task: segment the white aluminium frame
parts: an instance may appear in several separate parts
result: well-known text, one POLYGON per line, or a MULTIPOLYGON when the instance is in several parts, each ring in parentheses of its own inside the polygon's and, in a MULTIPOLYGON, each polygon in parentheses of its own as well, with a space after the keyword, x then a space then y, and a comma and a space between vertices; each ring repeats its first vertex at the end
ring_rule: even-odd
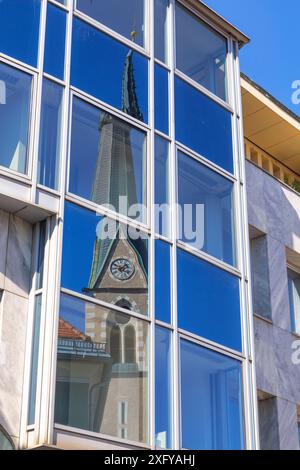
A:
MULTIPOLYGON (((252 311, 247 217, 241 100, 239 77, 238 44, 231 36, 220 29, 181 0, 182 4, 226 38, 228 44, 227 63, 228 95, 228 104, 176 69, 175 32, 175 0, 171 0, 167 15, 168 32, 168 65, 154 58, 154 0, 145 0, 146 23, 145 40, 145 49, 78 11, 74 9, 75 0, 68 0, 67 7, 53 0, 47 0, 66 12, 67 17, 65 79, 61 81, 42 73, 41 59, 39 73, 41 83, 44 76, 64 87, 61 154, 60 188, 56 193, 60 198, 58 215, 48 220, 48 230, 49 236, 46 248, 48 263, 44 289, 47 293, 44 303, 40 337, 40 354, 36 403, 37 415, 35 425, 28 428, 26 422, 28 403, 28 366, 25 375, 21 435, 21 447, 45 444, 55 444, 55 436, 59 431, 77 438, 79 445, 84 435, 98 443, 109 442, 117 448, 125 444, 134 448, 155 449, 155 325, 168 329, 171 336, 172 354, 172 381, 173 395, 171 404, 173 425, 172 440, 174 449, 181 449, 180 388, 180 359, 179 342, 182 338, 238 360, 242 365, 245 426, 245 448, 258 449, 258 422, 257 418, 252 311), (149 314, 148 318, 132 311, 131 315, 149 323, 149 444, 143 444, 55 424, 54 417, 57 342, 60 289, 60 270, 62 255, 63 220, 65 199, 114 218, 128 225, 138 227, 149 235, 149 314), (68 184, 72 98, 74 94, 147 132, 147 223, 140 223, 98 207, 93 203, 68 193, 68 184), (141 123, 97 99, 71 86, 70 75, 72 24, 73 15, 87 22, 101 31, 137 51, 149 60, 149 125, 141 123), (233 267, 204 253, 192 249, 182 242, 177 242, 177 218, 176 211, 177 189, 177 153, 180 150, 234 183, 234 195, 237 267, 233 267), (177 248, 181 248, 236 276, 240 281, 241 312, 243 352, 237 352, 179 328, 177 321, 177 271, 176 264, 177 248), (231 113, 234 156, 234 171, 233 175, 176 141, 175 124, 174 82, 176 75, 231 113), (169 186, 171 207, 170 220, 170 237, 159 236, 155 231, 154 202, 154 180, 155 176, 154 161, 155 134, 169 142, 169 186), (171 297, 172 319, 170 325, 155 319, 155 280, 154 259, 156 238, 169 243, 171 255, 171 297), (154 128, 154 73, 155 63, 167 70, 169 81, 169 136, 154 128)), ((84 295, 62 289, 66 293, 100 305, 107 306, 104 302, 94 300, 84 295)), ((32 328, 28 328, 27 348, 31 347, 32 328)), ((45 24, 46 0, 42 0, 44 12, 44 30, 45 24)), ((35 120, 40 121, 40 109, 35 120)))

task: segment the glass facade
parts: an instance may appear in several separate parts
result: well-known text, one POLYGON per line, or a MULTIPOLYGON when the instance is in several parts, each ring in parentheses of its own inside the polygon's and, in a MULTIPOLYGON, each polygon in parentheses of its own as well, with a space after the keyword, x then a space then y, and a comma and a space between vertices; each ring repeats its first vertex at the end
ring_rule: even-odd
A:
MULTIPOLYGON (((28 0, 29 11, 17 10, 18 0, 0 1, 0 23, 4 25, 0 33, 0 121, 4 137, 0 142, 0 172, 17 173, 33 187, 34 204, 53 204, 47 224, 41 226, 39 238, 45 247, 37 256, 34 291, 35 310, 32 314, 31 373, 28 394, 28 422, 36 433, 39 426, 35 411, 55 410, 48 424, 67 433, 88 434, 92 438, 146 448, 243 449, 250 430, 245 427, 242 371, 250 358, 242 316, 246 314, 243 256, 239 256, 242 239, 240 223, 242 211, 236 200, 241 190, 234 120, 237 114, 226 93, 228 83, 236 83, 227 66, 230 51, 228 38, 174 0, 156 0, 151 3, 140 0, 99 2, 90 0, 64 1, 28 0), (15 4, 14 11, 19 31, 12 39, 10 4, 15 4), (39 365, 50 351, 46 364, 52 364, 51 373, 39 365), (40 392, 47 382, 52 391, 44 395, 40 392), (53 353, 53 336, 57 347, 53 353)), ((233 37, 230 45, 238 48, 237 40, 233 37)))

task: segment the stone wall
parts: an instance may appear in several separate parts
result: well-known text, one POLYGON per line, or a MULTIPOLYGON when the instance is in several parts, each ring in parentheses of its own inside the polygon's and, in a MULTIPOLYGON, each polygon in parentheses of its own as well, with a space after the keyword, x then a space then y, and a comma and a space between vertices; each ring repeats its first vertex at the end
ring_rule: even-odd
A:
POLYGON ((28 309, 28 300, 31 278, 30 274, 32 245, 32 226, 28 223, 17 217, 0 210, 0 290, 1 294, 0 305, 0 424, 9 433, 17 448, 19 438, 21 407, 24 368, 25 354, 25 345, 28 309))
POLYGON ((300 365, 293 364, 292 357, 293 352, 292 345, 299 338, 291 332, 290 311, 289 307, 286 248, 292 250, 295 254, 300 253, 300 197, 293 191, 249 162, 246 163, 249 224, 266 235, 267 253, 266 261, 270 294, 270 318, 264 319, 256 315, 254 320, 255 334, 256 358, 257 388, 269 397, 259 402, 259 411, 262 448, 298 449, 297 414, 297 408, 300 404, 300 365))

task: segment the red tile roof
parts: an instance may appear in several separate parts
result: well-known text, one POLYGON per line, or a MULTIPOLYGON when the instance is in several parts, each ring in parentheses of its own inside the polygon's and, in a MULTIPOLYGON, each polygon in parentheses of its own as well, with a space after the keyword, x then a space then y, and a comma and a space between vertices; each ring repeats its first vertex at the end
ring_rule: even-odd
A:
POLYGON ((91 338, 79 330, 77 329, 64 319, 60 318, 59 321, 59 325, 58 336, 64 338, 66 338, 76 340, 88 341, 91 342, 91 338))

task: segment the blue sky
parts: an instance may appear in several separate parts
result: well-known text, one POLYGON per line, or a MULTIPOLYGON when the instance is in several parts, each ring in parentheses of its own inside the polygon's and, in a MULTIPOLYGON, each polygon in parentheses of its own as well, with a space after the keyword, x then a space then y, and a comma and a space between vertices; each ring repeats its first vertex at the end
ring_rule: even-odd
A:
POLYGON ((203 0, 206 4, 228 20, 250 37, 251 43, 242 49, 240 54, 242 71, 268 91, 293 111, 300 116, 300 105, 294 105, 291 100, 292 90, 291 85, 294 80, 300 80, 300 0, 203 0))

